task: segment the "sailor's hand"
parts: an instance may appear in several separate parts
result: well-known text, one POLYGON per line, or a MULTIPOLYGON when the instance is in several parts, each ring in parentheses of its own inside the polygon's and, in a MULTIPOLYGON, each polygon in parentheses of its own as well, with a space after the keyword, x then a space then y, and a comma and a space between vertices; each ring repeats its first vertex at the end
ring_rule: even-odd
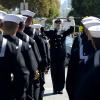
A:
POLYGON ((38 70, 37 69, 35 73, 34 80, 35 80, 39 79, 40 75, 38 70))

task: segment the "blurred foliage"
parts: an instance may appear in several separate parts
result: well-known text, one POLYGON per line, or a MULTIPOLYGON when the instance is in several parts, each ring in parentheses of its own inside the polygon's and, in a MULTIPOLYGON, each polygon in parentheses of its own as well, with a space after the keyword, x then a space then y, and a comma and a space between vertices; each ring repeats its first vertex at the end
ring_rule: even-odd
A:
POLYGON ((32 23, 35 24, 41 23, 40 22, 40 21, 35 19, 34 18, 32 23))
POLYGON ((2 10, 6 12, 8 12, 8 9, 7 9, 1 5, 0 6, 0 10, 2 10))
POLYGON ((73 8, 71 12, 68 14, 75 17, 76 24, 80 24, 80 21, 83 17, 88 16, 93 16, 100 17, 99 13, 100 15, 100 0, 72 0, 72 8, 73 8))
POLYGON ((72 0, 72 3, 73 11, 70 12, 70 15, 73 15, 77 17, 77 16, 81 17, 88 16, 92 16, 90 15, 95 16, 100 16, 99 13, 100 15, 100 0, 72 0))
MULTIPOLYGON (((28 2, 29 6, 28 4, 30 10, 34 11, 36 13, 36 17, 41 17, 54 18, 58 16, 59 16, 60 10, 60 1, 58 0, 25 0, 25 2, 28 2)), ((16 7, 19 8, 20 7, 20 3, 24 1, 24 0, 9 0, 11 1, 7 0, 0 0, 0 4, 4 6, 6 8, 10 10, 11 9, 15 9, 16 7)))

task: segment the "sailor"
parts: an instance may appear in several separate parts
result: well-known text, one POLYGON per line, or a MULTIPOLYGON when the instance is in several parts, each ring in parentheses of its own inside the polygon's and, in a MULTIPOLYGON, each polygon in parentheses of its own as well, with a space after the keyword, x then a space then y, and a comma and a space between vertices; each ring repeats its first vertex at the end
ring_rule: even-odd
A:
POLYGON ((16 15, 12 14, 7 14, 4 19, 4 24, 3 28, 4 34, 3 36, 9 40, 9 41, 13 43, 18 47, 20 47, 20 50, 23 56, 27 67, 30 73, 29 87, 27 91, 27 97, 33 99, 32 95, 31 91, 32 93, 32 83, 35 81, 33 81, 36 75, 37 76, 39 74, 38 71, 38 66, 37 62, 35 58, 34 52, 32 50, 31 46, 28 44, 24 42, 20 39, 16 37, 16 33, 18 29, 19 24, 22 19, 16 15))
POLYGON ((71 56, 68 67, 68 72, 66 80, 66 89, 69 95, 70 100, 73 100, 73 97, 75 93, 77 88, 78 88, 78 85, 81 79, 88 69, 89 68, 84 67, 86 66, 86 62, 88 61, 89 55, 90 55, 95 52, 95 50, 93 46, 92 45, 91 40, 89 40, 89 38, 85 29, 83 26, 83 24, 80 29, 81 29, 79 32, 77 37, 75 37, 71 52, 71 56))
MULTIPOLYGON (((33 39, 23 32, 25 26, 25 22, 27 18, 26 16, 19 15, 17 15, 23 19, 19 24, 19 26, 18 30, 16 34, 17 37, 30 44, 35 55, 38 65, 38 70, 41 62, 41 57, 36 43, 34 39, 33 39)), ((39 86, 39 78, 36 78, 33 83, 34 87, 33 85, 34 89, 33 88, 34 92, 34 94, 33 92, 34 98, 36 100, 38 100, 39 96, 40 87, 39 86)))
POLYGON ((89 66, 89 69, 85 75, 82 79, 78 87, 76 94, 74 98, 74 100, 92 100, 96 99, 94 100, 98 99, 98 100, 100 99, 99 95, 100 83, 99 77, 100 73, 100 44, 99 46, 100 38, 100 34, 98 30, 96 30, 100 28, 100 26, 96 25, 94 26, 90 26, 90 28, 88 28, 84 25, 88 32, 89 36, 90 37, 93 44, 93 47, 94 45, 96 51, 95 52, 91 54, 89 58, 86 66, 88 68, 89 66))
POLYGON ((3 24, 3 20, 5 16, 7 13, 3 11, 0 10, 0 34, 3 34, 3 29, 2 31, 3 24))
POLYGON ((33 37, 33 30, 31 26, 32 24, 33 18, 35 14, 35 13, 29 10, 24 10, 20 12, 22 13, 21 14, 27 17, 27 19, 25 23, 25 27, 24 32, 31 37, 33 37))
MULTIPOLYGON (((41 64, 40 62, 39 70, 40 72, 44 72, 45 69, 47 65, 46 54, 45 45, 43 41, 40 37, 39 35, 34 34, 32 34, 36 32, 33 32, 32 23, 32 19, 35 14, 34 12, 27 10, 25 10, 21 12, 21 14, 27 17, 28 17, 25 23, 25 27, 24 31, 25 33, 36 41, 40 54, 40 55, 42 59, 41 64)), ((44 91, 44 90, 43 89, 43 91, 44 91)), ((43 96, 42 95, 42 97, 43 97, 43 96)))
POLYGON ((46 35, 49 39, 50 46, 50 50, 51 66, 51 73, 53 86, 53 90, 54 94, 62 94, 63 92, 63 90, 65 82, 65 68, 64 63, 66 54, 65 49, 64 43, 65 41, 66 36, 72 33, 73 33, 74 29, 73 27, 70 27, 67 31, 61 30, 61 26, 62 22, 60 19, 56 19, 58 20, 55 20, 54 25, 54 30, 45 31, 44 29, 45 36, 46 35))
MULTIPOLYGON (((0 35, 0 46, 1 44, 0 49, 0 99, 3 100, 25 100, 26 96, 24 95, 26 95, 26 91, 28 87, 29 81, 29 72, 24 61, 24 59, 20 51, 18 50, 21 48, 17 48, 17 46, 12 43, 5 38, 0 35), (13 77, 13 81, 12 79, 13 77)), ((16 27, 15 27, 14 31, 18 28, 16 27)))

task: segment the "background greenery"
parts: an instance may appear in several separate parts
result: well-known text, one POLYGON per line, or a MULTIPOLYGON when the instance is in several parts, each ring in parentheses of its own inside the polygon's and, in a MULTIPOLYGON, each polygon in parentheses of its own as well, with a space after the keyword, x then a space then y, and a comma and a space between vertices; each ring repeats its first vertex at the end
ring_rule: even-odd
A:
MULTIPOLYGON (((93 16, 100 17, 100 0, 72 0, 72 9, 73 7, 72 11, 68 14, 74 16, 75 16, 76 19, 79 20, 84 17, 87 16, 93 16)), ((78 22, 78 21, 77 20, 77 22, 78 22)))

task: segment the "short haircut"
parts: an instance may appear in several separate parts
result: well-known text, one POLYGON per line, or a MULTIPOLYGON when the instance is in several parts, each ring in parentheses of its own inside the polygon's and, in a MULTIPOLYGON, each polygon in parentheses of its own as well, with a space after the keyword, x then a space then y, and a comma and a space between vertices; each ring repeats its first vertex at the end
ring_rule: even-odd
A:
POLYGON ((9 33, 15 33, 16 30, 18 26, 18 24, 13 22, 7 21, 5 21, 3 25, 3 28, 4 32, 9 33))
POLYGON ((19 25, 19 29, 23 29, 25 25, 24 22, 20 22, 19 25))

